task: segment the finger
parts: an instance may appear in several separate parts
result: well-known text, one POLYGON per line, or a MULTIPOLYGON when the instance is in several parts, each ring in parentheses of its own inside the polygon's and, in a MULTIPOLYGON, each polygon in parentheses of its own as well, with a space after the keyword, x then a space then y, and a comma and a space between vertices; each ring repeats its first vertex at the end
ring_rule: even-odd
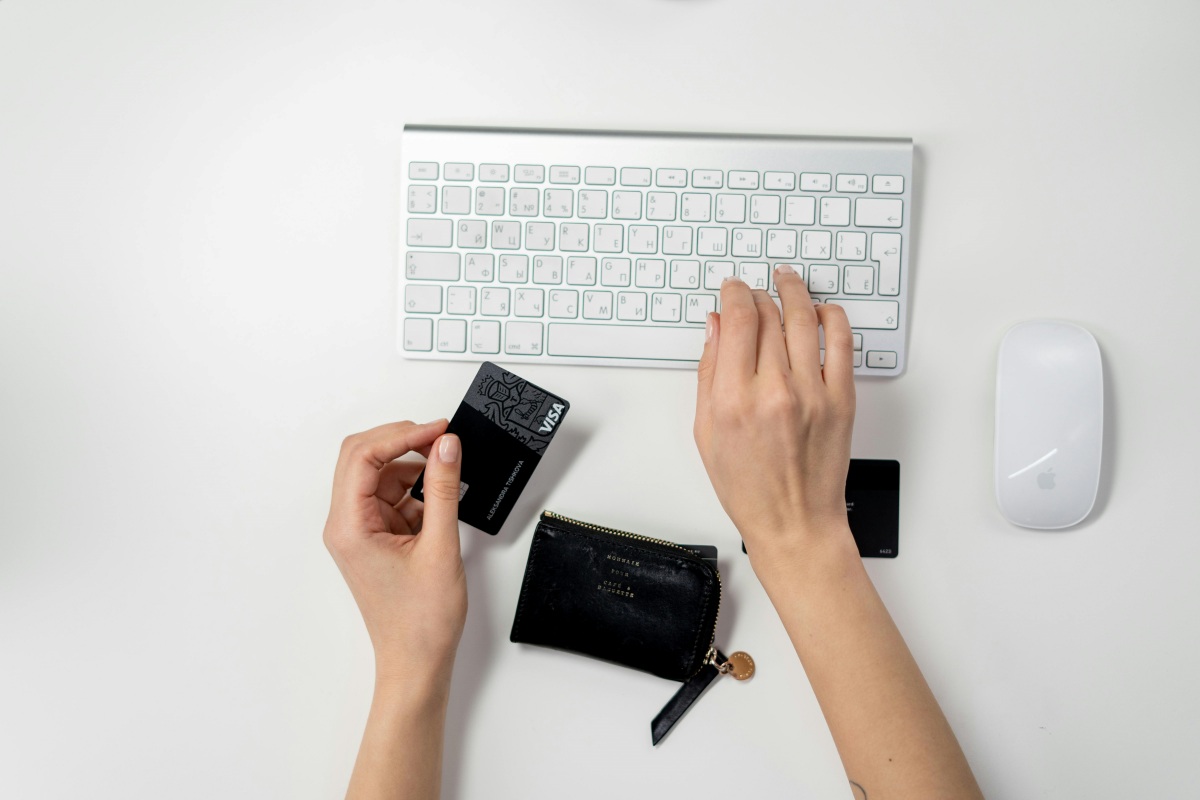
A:
POLYGON ((408 460, 398 460, 385 465, 380 471, 378 486, 375 493, 378 498, 393 506, 400 502, 404 497, 408 496, 408 492, 425 466, 424 462, 408 460))
POLYGON ((453 434, 445 434, 438 439, 431 451, 425 472, 423 517, 421 525, 422 536, 427 541, 434 542, 460 553, 458 521, 458 510, 462 454, 460 439, 453 434))
POLYGON ((353 500, 372 497, 378 488, 380 472, 383 466, 410 451, 429 445, 444 431, 448 422, 444 419, 418 425, 410 422, 391 423, 351 436, 344 441, 335 472, 334 487, 334 500, 353 500))
POLYGON ((715 366, 714 387, 726 382, 743 382, 753 378, 757 360, 758 314, 749 286, 736 277, 725 278, 720 291, 721 301, 721 345, 715 366))
POLYGON ((772 372, 789 372, 789 364, 786 346, 784 341, 782 323, 779 309, 765 290, 754 290, 752 294, 758 315, 757 356, 756 372, 760 374, 772 372))
POLYGON ((852 403, 854 396, 853 369, 853 336, 844 308, 835 304, 823 304, 815 310, 819 321, 824 331, 825 347, 825 359, 823 374, 825 385, 840 399, 849 398, 852 403))
POLYGON ((395 513, 396 511, 404 521, 410 531, 415 534, 420 532, 422 524, 423 512, 423 502, 408 494, 394 506, 395 513))
POLYGON ((405 535, 410 536, 414 535, 417 531, 413 529, 407 518, 396 508, 381 501, 375 501, 379 503, 380 513, 386 526, 386 530, 393 535, 405 535))
POLYGON ((820 364, 817 316, 810 296, 803 280, 790 265, 781 264, 777 267, 775 277, 777 291, 781 300, 785 342, 792 373, 805 383, 817 383, 820 379, 820 364))
POLYGON ((718 313, 709 313, 706 318, 706 339, 704 349, 697 370, 697 399, 693 434, 697 444, 701 448, 702 454, 707 445, 707 438, 711 423, 711 401, 712 385, 717 357, 720 317, 718 313))

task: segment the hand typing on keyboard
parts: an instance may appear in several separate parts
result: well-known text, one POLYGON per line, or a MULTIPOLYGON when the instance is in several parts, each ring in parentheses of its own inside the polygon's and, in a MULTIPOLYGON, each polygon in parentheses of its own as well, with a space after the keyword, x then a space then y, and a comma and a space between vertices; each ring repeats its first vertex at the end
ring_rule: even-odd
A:
POLYGON ((769 294, 730 276, 720 288, 721 313, 709 315, 704 352, 699 365, 694 439, 719 499, 743 537, 753 567, 784 624, 833 735, 856 797, 881 796, 982 798, 954 735, 863 566, 848 525, 844 496, 855 407, 853 375, 853 334, 845 312, 837 304, 814 304, 802 280, 790 267, 780 267, 775 274, 782 315, 769 294), (822 368, 818 327, 824 330, 825 356, 822 368))

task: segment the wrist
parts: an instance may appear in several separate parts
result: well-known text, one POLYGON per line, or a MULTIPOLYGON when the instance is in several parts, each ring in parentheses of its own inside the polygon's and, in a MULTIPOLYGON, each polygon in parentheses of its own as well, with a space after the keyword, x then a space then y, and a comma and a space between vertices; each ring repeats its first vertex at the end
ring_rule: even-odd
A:
POLYGON ((375 697, 389 703, 402 703, 413 706, 432 707, 444 706, 448 703, 453 665, 453 657, 443 661, 415 663, 413 658, 405 662, 376 660, 375 697))
POLYGON ((775 586, 794 588, 814 585, 828 579, 837 579, 851 569, 861 569, 861 558, 847 522, 839 521, 792 531, 774 532, 766 536, 747 537, 747 549, 752 568, 770 595, 775 586))

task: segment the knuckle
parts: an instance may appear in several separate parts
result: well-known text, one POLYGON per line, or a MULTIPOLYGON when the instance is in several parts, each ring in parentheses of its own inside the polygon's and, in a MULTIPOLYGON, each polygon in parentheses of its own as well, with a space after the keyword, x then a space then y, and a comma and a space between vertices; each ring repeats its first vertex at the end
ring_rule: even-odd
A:
POLYGON ((723 319, 727 320, 728 324, 734 326, 742 326, 757 325, 758 321, 758 315, 756 307, 737 304, 723 311, 723 319))
POLYGON ((425 484, 424 492, 427 498, 432 498, 438 501, 446 502, 452 500, 457 502, 459 491, 459 483, 456 479, 450 478, 442 478, 425 484))

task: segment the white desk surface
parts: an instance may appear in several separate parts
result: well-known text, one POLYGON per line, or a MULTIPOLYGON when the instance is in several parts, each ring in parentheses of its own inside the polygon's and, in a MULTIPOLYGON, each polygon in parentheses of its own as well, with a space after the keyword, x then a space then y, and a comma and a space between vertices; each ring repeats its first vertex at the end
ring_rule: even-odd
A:
MULTIPOLYGON (((373 667, 358 611, 319 539, 341 436, 385 421, 451 414, 475 367, 403 361, 393 349, 400 133, 404 122, 913 136, 917 146, 910 370, 898 380, 860 383, 854 455, 899 459, 903 472, 901 557, 867 566, 943 706, 989 798, 1182 797, 1194 793, 1200 667, 1196 465, 1200 186, 1200 5, 1147 1, 1123 10, 1091 3, 507 2, 6 2, 0 6, 0 797, 328 798, 343 792, 367 710, 373 667), (1108 411, 1102 496, 1090 521, 1054 535, 1013 528, 999 517, 990 488, 995 348, 1010 323, 1040 316, 1076 320, 1097 335, 1106 362, 1108 411)), ((810 688, 709 487, 689 437, 694 380, 689 372, 527 366, 523 373, 576 401, 569 421, 501 537, 465 536, 472 605, 455 677, 446 760, 446 798, 849 797, 848 786, 810 688), (728 594, 718 641, 753 653, 761 672, 751 683, 717 685, 659 749, 649 747, 649 722, 676 685, 576 657, 515 646, 506 641, 535 514, 540 508, 720 546, 728 594)))

